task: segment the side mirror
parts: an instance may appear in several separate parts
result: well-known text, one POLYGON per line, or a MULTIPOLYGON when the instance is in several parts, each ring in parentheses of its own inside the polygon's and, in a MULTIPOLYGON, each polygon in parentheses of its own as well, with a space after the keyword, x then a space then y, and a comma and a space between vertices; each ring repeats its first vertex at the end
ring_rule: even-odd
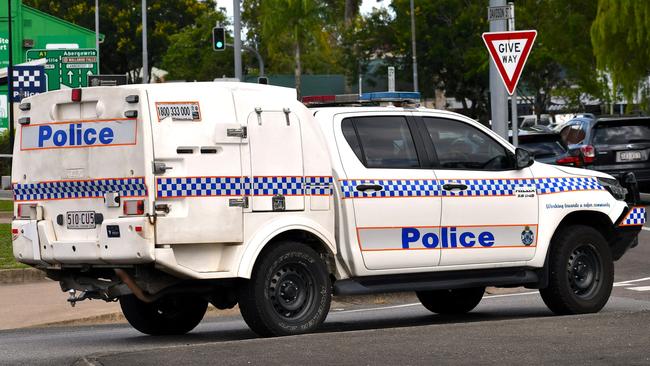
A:
POLYGON ((525 168, 531 166, 534 162, 534 158, 528 150, 521 148, 516 148, 515 153, 515 167, 517 170, 525 168))

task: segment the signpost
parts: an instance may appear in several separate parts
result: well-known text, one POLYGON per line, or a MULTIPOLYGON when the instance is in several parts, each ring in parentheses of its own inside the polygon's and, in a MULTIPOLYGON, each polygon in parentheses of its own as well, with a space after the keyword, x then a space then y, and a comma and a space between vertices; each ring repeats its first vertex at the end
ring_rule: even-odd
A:
POLYGON ((483 39, 485 44, 488 49, 494 63, 509 94, 512 95, 515 89, 537 34, 536 30, 528 30, 526 31, 504 32, 495 32, 483 33, 483 39))
POLYGON ((37 50, 28 50, 26 56, 27 61, 46 58, 45 71, 48 80, 47 85, 47 90, 56 90, 64 88, 75 88, 88 86, 88 78, 89 76, 98 74, 98 63, 97 50, 93 49, 67 49, 37 50))
POLYGON ((390 92, 394 92, 395 90, 395 67, 391 67, 388 67, 388 91, 390 92))

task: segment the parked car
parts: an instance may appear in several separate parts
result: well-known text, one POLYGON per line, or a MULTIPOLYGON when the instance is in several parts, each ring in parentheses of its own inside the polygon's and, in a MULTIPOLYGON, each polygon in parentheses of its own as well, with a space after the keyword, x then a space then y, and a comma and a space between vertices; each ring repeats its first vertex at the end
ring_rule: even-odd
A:
POLYGON ((530 152, 537 161, 549 164, 572 165, 568 163, 572 158, 569 154, 568 146, 563 142, 559 134, 554 132, 544 132, 524 130, 519 132, 518 139, 519 144, 518 147, 523 148, 530 152))
POLYGON ((650 117, 626 116, 592 118, 586 116, 573 119, 558 128, 562 140, 569 148, 570 159, 566 160, 566 165, 582 166, 607 173, 621 180, 626 173, 633 172, 638 182, 650 184, 650 117))

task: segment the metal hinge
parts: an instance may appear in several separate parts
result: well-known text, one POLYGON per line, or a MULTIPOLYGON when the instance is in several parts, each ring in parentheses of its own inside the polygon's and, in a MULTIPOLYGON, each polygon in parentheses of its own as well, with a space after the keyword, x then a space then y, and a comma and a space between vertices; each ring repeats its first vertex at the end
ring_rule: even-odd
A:
POLYGON ((248 197, 241 197, 243 198, 239 198, 229 199, 229 207, 237 207, 248 208, 249 206, 249 202, 248 197))
POLYGON ((228 128, 227 131, 227 136, 230 137, 234 137, 247 138, 247 127, 244 126, 240 128, 228 128))

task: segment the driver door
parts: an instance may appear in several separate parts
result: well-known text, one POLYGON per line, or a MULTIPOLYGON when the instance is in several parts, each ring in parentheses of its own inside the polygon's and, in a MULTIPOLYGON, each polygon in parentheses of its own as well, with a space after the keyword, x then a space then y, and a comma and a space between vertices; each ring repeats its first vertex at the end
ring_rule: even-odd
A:
POLYGON ((441 227, 441 266, 512 262, 530 260, 535 255, 538 223, 538 199, 531 171, 527 168, 515 170, 511 152, 484 130, 465 121, 447 118, 420 116, 418 119, 433 147, 435 172, 441 191, 442 202, 441 227))

